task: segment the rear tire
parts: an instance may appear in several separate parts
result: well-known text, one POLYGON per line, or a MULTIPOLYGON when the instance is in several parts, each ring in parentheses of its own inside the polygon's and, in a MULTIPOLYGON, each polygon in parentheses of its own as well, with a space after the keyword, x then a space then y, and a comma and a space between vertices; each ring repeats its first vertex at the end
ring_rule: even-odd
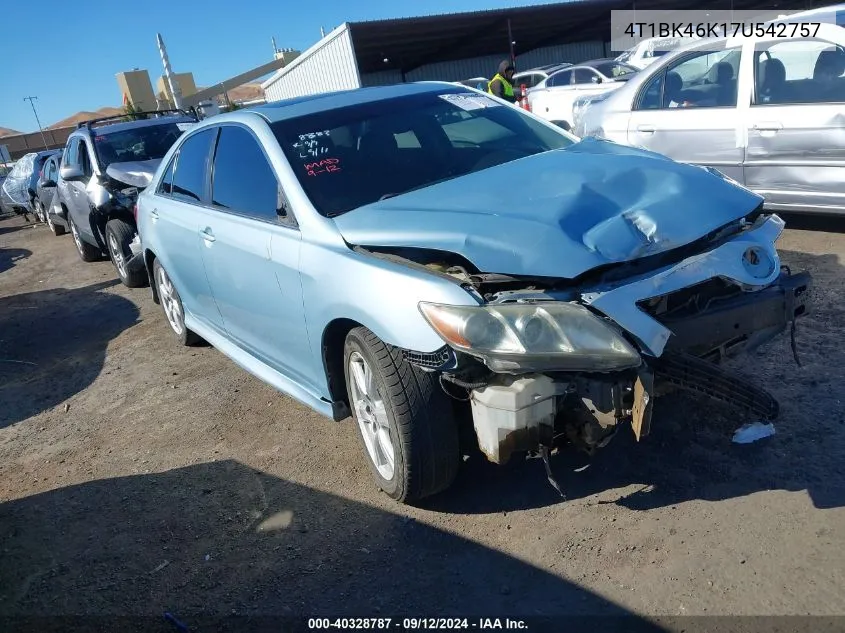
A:
POLYGON ((66 229, 62 226, 54 223, 48 209, 46 212, 46 219, 48 226, 55 236, 61 236, 66 233, 66 229))
POLYGON ((159 300, 169 324, 176 337, 183 346, 192 346, 202 343, 203 339, 195 333, 187 328, 184 321, 184 309, 179 294, 159 260, 155 258, 153 266, 153 275, 159 300))
POLYGON ((68 220, 75 245, 82 261, 87 262, 94 262, 99 260, 103 257, 98 247, 89 244, 83 240, 70 214, 68 214, 68 220))
POLYGON ((106 224, 105 235, 110 258, 116 269, 123 284, 130 288, 143 287, 149 282, 145 270, 129 270, 127 263, 133 256, 129 245, 137 234, 136 228, 122 219, 112 219, 106 224))
POLYGON ((357 327, 348 334, 344 350, 344 363, 347 391, 353 416, 358 426, 369 464, 378 486, 394 500, 410 503, 445 490, 454 481, 460 462, 458 431, 450 401, 440 387, 437 375, 423 371, 405 361, 400 350, 384 343, 365 327, 357 327))
POLYGON ((33 202, 34 214, 36 218, 39 223, 46 223, 46 214, 40 201, 37 197, 33 202))

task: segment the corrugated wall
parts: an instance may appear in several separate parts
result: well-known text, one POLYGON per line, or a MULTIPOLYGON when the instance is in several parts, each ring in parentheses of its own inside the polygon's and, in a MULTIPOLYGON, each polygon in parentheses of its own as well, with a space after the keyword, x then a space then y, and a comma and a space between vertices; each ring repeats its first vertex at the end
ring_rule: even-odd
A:
POLYGON ((343 25, 328 35, 263 84, 267 101, 276 101, 289 98, 340 90, 357 88, 361 86, 350 34, 347 26, 343 25))
MULTIPOLYGON (((495 73, 498 65, 507 55, 499 55, 479 57, 425 65, 406 74, 406 81, 427 81, 431 80, 456 81, 479 76, 490 77, 495 73)), ((517 66, 519 70, 560 62, 576 63, 592 59, 605 57, 605 43, 598 41, 575 43, 542 48, 517 56, 517 66)), ((363 86, 383 85, 401 82, 401 74, 397 71, 383 71, 383 72, 363 74, 361 78, 363 86)))
POLYGON ((361 75, 361 79, 362 87, 366 87, 402 83, 402 76, 399 70, 392 69, 373 73, 366 73, 361 75))

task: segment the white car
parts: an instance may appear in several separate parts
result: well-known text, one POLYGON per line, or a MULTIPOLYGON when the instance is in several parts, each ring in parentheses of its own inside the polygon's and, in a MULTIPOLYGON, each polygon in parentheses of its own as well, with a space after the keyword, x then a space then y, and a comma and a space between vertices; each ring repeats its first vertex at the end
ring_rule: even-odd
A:
POLYGON ((528 100, 531 111, 542 118, 553 121, 566 129, 571 129, 573 122, 573 104, 579 96, 599 94, 617 89, 637 73, 637 68, 611 59, 598 59, 568 67, 553 73, 534 88, 528 90, 528 100))
POLYGON ((697 38, 664 38, 656 37, 643 40, 617 57, 616 61, 622 62, 641 70, 664 55, 684 45, 693 43, 697 38))
POLYGON ((766 208, 775 211, 845 214, 845 141, 842 120, 845 97, 845 28, 826 22, 803 24, 803 14, 790 26, 786 36, 777 32, 759 37, 735 37, 700 42, 669 54, 630 80, 626 85, 581 109, 574 132, 580 136, 595 136, 662 154, 675 160, 715 169, 765 198, 766 208))
POLYGON ((526 85, 526 89, 534 88, 556 72, 563 69, 572 67, 572 64, 567 62, 552 64, 533 68, 516 73, 513 77, 512 84, 515 90, 520 89, 522 85, 526 85))

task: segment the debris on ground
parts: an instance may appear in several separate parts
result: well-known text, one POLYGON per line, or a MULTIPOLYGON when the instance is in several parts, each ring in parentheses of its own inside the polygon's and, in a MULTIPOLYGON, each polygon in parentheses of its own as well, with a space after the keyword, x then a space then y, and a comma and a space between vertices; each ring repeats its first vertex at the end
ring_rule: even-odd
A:
POLYGON ((749 444, 773 435, 776 433, 774 426, 770 423, 766 424, 760 422, 757 422, 744 425, 736 430, 732 439, 732 443, 743 444, 749 444))

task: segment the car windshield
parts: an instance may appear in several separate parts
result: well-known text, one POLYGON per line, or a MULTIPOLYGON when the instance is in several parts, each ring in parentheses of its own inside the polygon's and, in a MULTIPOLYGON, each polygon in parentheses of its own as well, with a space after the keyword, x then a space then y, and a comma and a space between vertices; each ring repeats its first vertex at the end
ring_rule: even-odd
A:
POLYGON ((149 160, 162 158, 182 133, 176 122, 169 122, 165 124, 133 128, 110 133, 97 134, 94 139, 97 154, 101 165, 101 169, 105 170, 112 163, 149 160))
POLYGON ((620 78, 629 79, 631 75, 639 71, 638 69, 623 63, 616 61, 610 61, 602 63, 596 65, 595 68, 597 70, 606 77, 616 79, 620 78))
MULTIPOLYGON (((340 108, 277 122, 271 126, 299 181, 318 212, 326 216, 334 216, 370 203, 531 155, 569 146, 576 140, 534 119, 515 108, 480 94, 444 88, 442 92, 399 97, 340 108)), ((492 184, 508 188, 514 183, 492 184)))

